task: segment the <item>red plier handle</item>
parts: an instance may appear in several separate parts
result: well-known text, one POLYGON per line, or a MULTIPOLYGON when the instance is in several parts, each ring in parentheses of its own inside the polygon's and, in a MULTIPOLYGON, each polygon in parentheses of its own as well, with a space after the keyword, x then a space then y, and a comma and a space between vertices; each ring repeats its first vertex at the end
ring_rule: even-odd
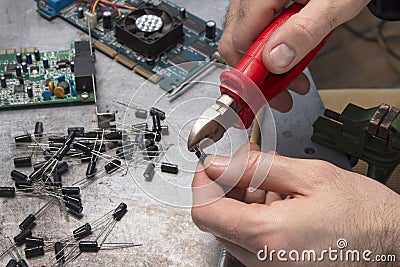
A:
POLYGON ((262 56, 263 49, 266 43, 275 31, 281 26, 293 15, 299 12, 305 6, 300 4, 293 4, 284 11, 262 32, 236 67, 235 70, 222 73, 221 78, 221 84, 220 89, 222 94, 227 94, 234 98, 236 105, 245 107, 238 112, 238 114, 247 129, 251 124, 254 118, 254 113, 259 110, 251 110, 248 105, 243 101, 246 88, 243 87, 243 81, 240 82, 241 85, 233 86, 231 82, 238 78, 236 77, 239 72, 249 79, 258 86, 267 101, 271 99, 277 95, 291 84, 299 74, 301 74, 318 52, 325 44, 330 34, 326 37, 306 56, 294 67, 289 71, 280 75, 270 73, 265 67, 263 63, 262 56), (229 82, 229 86, 225 85, 229 82))

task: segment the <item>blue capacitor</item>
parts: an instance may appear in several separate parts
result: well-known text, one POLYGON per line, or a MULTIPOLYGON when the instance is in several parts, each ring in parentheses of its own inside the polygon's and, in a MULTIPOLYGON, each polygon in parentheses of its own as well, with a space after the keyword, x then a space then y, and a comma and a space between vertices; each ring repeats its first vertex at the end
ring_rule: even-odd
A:
POLYGON ((65 75, 59 75, 57 78, 58 82, 63 81, 65 81, 65 75))
POLYGON ((73 85, 74 83, 74 79, 73 81, 72 77, 68 77, 68 81, 70 85, 73 85))
POLYGON ((42 96, 44 100, 51 100, 52 95, 50 90, 46 90, 48 89, 44 90, 42 93, 42 96))
POLYGON ((71 95, 74 96, 76 96, 76 86, 75 85, 71 85, 70 87, 71 91, 71 95))

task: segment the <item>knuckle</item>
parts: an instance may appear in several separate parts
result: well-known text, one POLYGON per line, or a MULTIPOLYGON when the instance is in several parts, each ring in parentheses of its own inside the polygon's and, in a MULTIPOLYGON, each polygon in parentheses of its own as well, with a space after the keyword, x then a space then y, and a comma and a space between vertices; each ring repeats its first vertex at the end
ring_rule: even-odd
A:
POLYGON ((194 223, 200 230, 204 232, 208 232, 208 230, 204 223, 203 219, 204 217, 201 207, 191 208, 191 216, 194 223))
POLYGON ((316 19, 301 16, 298 16, 293 20, 293 24, 294 30, 299 38, 303 41, 310 45, 318 42, 322 39, 323 35, 323 32, 320 25, 322 24, 322 23, 315 20, 316 19))

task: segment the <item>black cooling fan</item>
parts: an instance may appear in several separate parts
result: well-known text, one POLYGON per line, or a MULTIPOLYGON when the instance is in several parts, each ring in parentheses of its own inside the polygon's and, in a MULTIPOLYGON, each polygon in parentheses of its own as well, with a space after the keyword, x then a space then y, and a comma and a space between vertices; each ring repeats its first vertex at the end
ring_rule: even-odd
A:
POLYGON ((116 30, 115 34, 117 39, 129 47, 145 56, 148 61, 152 61, 156 59, 157 55, 173 46, 182 39, 184 35, 183 30, 183 24, 181 20, 172 16, 166 11, 155 8, 142 8, 134 11, 116 23, 116 30))

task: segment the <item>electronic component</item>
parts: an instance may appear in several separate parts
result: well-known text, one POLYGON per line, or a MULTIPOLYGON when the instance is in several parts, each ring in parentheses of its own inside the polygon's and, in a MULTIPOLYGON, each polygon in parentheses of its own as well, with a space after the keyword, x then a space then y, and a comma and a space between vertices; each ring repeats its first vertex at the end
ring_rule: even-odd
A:
POLYGON ((28 157, 22 157, 14 158, 14 165, 16 168, 27 167, 31 167, 32 165, 32 158, 27 156, 28 157))
POLYGON ((91 36, 97 39, 94 43, 95 48, 140 75, 154 83, 158 83, 161 88, 169 92, 183 84, 191 77, 200 72, 207 67, 211 57, 218 47, 218 43, 222 34, 220 29, 215 29, 215 38, 212 38, 212 26, 207 30, 206 22, 185 9, 165 0, 161 1, 121 0, 110 0, 102 6, 125 5, 130 8, 120 8, 121 16, 111 15, 110 19, 108 14, 109 10, 104 10, 100 4, 96 6, 93 12, 91 2, 83 1, 76 1, 52 16, 42 11, 42 7, 38 5, 38 12, 46 18, 51 19, 58 16, 89 34, 88 23, 90 23, 91 36), (188 46, 198 40, 204 42, 199 45, 195 43, 194 46, 202 46, 195 49, 188 46), (197 62, 194 64, 186 63, 179 66, 180 62, 197 62), (206 47, 211 47, 212 51, 206 47), (111 18, 111 25, 109 24, 111 18))
POLYGON ((216 22, 211 20, 206 22, 206 36, 207 38, 212 40, 215 39, 216 35, 216 22))
POLYGON ((0 109, 21 108, 30 107, 51 106, 91 103, 95 102, 95 76, 94 57, 88 42, 77 42, 70 46, 70 50, 52 51, 41 51, 36 48, 25 48, 19 49, 16 53, 0 55, 0 78, 0 85, 2 89, 2 93, 0 97, 0 109), (72 70, 73 66, 72 61, 76 59, 77 63, 77 76, 72 70), (21 57, 21 63, 18 62, 21 57))
POLYGON ((153 178, 155 173, 155 167, 154 163, 150 162, 147 166, 144 173, 143 172, 143 176, 144 176, 146 181, 152 181, 153 178))
POLYGON ((43 15, 45 15, 49 17, 53 16, 58 12, 67 6, 73 3, 75 1, 73 0, 36 0, 38 5, 43 13, 43 15))
POLYGON ((196 40, 196 41, 190 44, 190 48, 194 49, 197 52, 207 57, 211 57, 217 50, 216 48, 211 46, 205 42, 201 40, 196 40))
POLYGON ((161 119, 159 120, 165 120, 166 117, 165 112, 157 108, 153 107, 151 107, 150 110, 150 114, 151 116, 156 115, 161 119))
POLYGON ((178 172, 178 165, 170 163, 162 162, 161 165, 161 171, 164 172, 173 174, 177 174, 178 172))

